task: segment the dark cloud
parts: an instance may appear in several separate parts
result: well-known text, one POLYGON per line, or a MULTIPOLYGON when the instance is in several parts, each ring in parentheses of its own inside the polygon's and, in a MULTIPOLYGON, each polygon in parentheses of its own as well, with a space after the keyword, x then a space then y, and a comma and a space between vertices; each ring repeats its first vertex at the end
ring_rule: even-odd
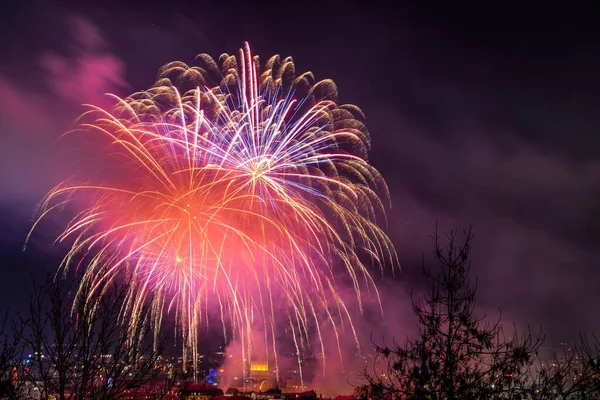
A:
POLYGON ((471 125, 464 135, 451 135, 436 139, 417 129, 412 128, 395 113, 382 107, 370 114, 372 132, 382 124, 395 126, 400 133, 385 143, 387 149, 381 149, 382 144, 375 145, 385 161, 386 176, 393 193, 395 207, 390 217, 390 228, 398 246, 401 257, 418 249, 428 251, 429 237, 436 219, 440 218, 442 230, 465 226, 469 222, 475 224, 477 238, 475 242, 473 272, 479 275, 482 302, 488 307, 503 306, 506 317, 516 319, 519 324, 545 324, 553 338, 570 335, 572 331, 585 328, 598 329, 592 316, 593 310, 585 305, 597 303, 598 272, 596 264, 598 235, 591 222, 598 218, 594 197, 600 177, 600 164, 595 160, 574 161, 555 152, 545 152, 515 135, 496 136, 488 129, 471 125))

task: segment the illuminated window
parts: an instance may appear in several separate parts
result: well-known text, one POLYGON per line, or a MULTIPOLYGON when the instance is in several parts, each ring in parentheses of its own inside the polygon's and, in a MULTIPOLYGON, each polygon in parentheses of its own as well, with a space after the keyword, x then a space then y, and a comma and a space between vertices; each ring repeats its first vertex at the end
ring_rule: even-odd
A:
POLYGON ((268 371, 268 363, 252 363, 250 367, 251 372, 252 371, 259 372, 264 372, 268 371))

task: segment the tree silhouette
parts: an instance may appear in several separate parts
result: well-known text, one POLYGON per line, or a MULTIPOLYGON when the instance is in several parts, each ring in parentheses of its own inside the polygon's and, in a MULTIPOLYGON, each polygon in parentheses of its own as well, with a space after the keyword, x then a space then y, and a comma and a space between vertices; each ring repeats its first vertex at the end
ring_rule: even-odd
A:
POLYGON ((158 346, 154 345, 149 324, 149 308, 144 309, 136 320, 128 319, 123 307, 126 297, 127 285, 116 285, 101 293, 94 292, 89 285, 68 284, 64 281, 49 275, 44 285, 36 288, 30 300, 29 317, 23 321, 26 326, 25 344, 33 350, 29 361, 31 370, 30 375, 36 377, 42 400, 54 396, 60 400, 77 399, 135 399, 138 392, 155 377, 155 365, 163 350, 165 341, 160 341, 158 346))
POLYGON ((18 380, 19 363, 23 356, 24 352, 22 340, 23 335, 24 325, 20 319, 16 319, 10 318, 9 312, 6 312, 0 321, 0 398, 5 397, 12 399, 20 399, 22 382, 18 380))
POLYGON ((588 400, 600 398, 600 343, 594 335, 591 339, 582 334, 577 342, 564 344, 562 352, 555 354, 553 358, 547 361, 540 361, 530 367, 528 379, 522 380, 518 393, 523 400, 588 400))
POLYGON ((413 310, 417 320, 417 333, 402 343, 394 342, 392 346, 376 345, 378 360, 373 367, 373 371, 366 371, 367 385, 361 389, 363 397, 382 399, 433 399, 437 400, 509 398, 524 377, 543 339, 542 334, 533 336, 529 330, 526 334, 518 335, 514 326, 509 336, 504 330, 500 317, 492 322, 476 313, 476 284, 472 285, 469 277, 470 269, 469 259, 473 237, 470 227, 464 234, 464 240, 459 244, 457 230, 446 234, 447 244, 442 246, 437 228, 433 236, 434 244, 433 255, 440 268, 436 271, 426 268, 423 261, 423 272, 430 285, 428 292, 421 298, 413 300, 413 310))

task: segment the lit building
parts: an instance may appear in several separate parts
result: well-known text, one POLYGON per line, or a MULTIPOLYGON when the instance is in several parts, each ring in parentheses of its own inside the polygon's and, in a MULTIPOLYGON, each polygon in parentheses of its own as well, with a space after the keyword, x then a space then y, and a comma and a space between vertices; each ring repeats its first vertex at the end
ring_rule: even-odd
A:
POLYGON ((252 387, 261 392, 272 389, 276 386, 272 375, 269 369, 269 362, 252 362, 250 365, 249 376, 248 374, 247 383, 252 387))

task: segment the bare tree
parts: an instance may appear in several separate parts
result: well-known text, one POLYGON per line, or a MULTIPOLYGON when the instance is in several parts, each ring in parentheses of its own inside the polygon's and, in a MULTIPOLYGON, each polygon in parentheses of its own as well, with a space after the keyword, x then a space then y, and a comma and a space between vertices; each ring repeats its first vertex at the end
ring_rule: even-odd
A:
POLYGON ((128 285, 118 285, 100 293, 94 292, 88 284, 70 284, 49 275, 44 286, 37 287, 30 301, 30 317, 25 321, 27 328, 25 342, 32 350, 32 375, 40 380, 39 388, 42 399, 48 399, 51 395, 61 400, 78 399, 105 399, 136 398, 136 393, 156 376, 155 365, 164 347, 165 340, 155 345, 148 322, 150 309, 147 305, 134 320, 123 315, 123 306, 128 285))
POLYGON ((516 385, 532 362, 538 349, 544 338, 541 334, 533 336, 530 332, 519 336, 515 330, 509 334, 504 331, 500 317, 494 322, 476 314, 476 285, 472 285, 469 278, 470 268, 469 258, 473 236, 471 228, 464 232, 464 241, 458 245, 457 231, 451 231, 447 236, 447 245, 442 246, 437 230, 434 234, 434 258, 441 268, 435 273, 423 266, 424 275, 432 286, 423 298, 413 300, 413 310, 417 319, 418 333, 401 344, 394 342, 392 346, 376 345, 379 361, 383 361, 383 369, 376 363, 373 371, 367 371, 366 376, 369 384, 362 389, 362 397, 382 399, 477 399, 510 398, 516 385))
POLYGON ((15 319, 11 318, 9 312, 6 312, 0 321, 0 397, 6 397, 12 399, 19 399, 21 391, 21 382, 19 379, 20 364, 23 358, 23 345, 22 340, 24 325, 20 319, 15 319))
POLYGON ((30 297, 29 310, 29 317, 23 321, 28 327, 25 342, 31 350, 31 356, 28 361, 34 371, 33 373, 43 384, 39 386, 42 399, 47 399, 51 393, 56 393, 60 400, 66 400, 67 389, 71 376, 76 373, 78 365, 77 360, 77 345, 79 332, 71 314, 70 290, 48 275, 44 286, 34 285, 34 294, 30 297))
POLYGON ((541 400, 583 400, 600 399, 600 343, 594 335, 591 339, 582 334, 577 342, 564 345, 563 350, 548 361, 540 361, 530 367, 528 379, 522 380, 519 394, 522 399, 541 400))

